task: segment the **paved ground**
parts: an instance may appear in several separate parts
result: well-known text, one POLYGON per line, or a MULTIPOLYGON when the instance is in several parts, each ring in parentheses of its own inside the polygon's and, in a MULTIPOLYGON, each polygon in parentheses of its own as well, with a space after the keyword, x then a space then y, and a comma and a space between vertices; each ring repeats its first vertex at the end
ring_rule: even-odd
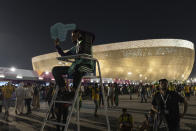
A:
MULTIPOLYGON (((5 114, 0 114, 0 131, 36 131, 40 130, 47 107, 47 103, 43 102, 41 102, 41 109, 33 112, 32 114, 27 116, 25 115, 21 116, 17 115, 17 117, 14 113, 14 108, 10 108, 11 114, 9 120, 11 121, 7 122, 3 120, 3 115, 5 114)), ((135 131, 140 126, 142 121, 145 119, 144 114, 148 112, 151 107, 150 103, 151 99, 147 100, 150 102, 146 103, 139 103, 139 100, 138 100, 135 95, 133 100, 129 100, 129 97, 127 95, 121 96, 120 97, 120 103, 119 107, 111 108, 110 108, 108 113, 111 125, 111 130, 116 131, 118 126, 118 117, 119 117, 121 113, 121 109, 125 106, 132 115, 133 115, 134 119, 135 127, 135 131)), ((81 131, 101 131, 106 130, 106 122, 104 114, 104 110, 102 109, 99 110, 99 115, 98 117, 94 117, 93 113, 94 109, 94 106, 92 101, 84 101, 83 104, 81 111, 80 117, 81 127, 81 131)), ((188 111, 186 115, 181 121, 181 130, 184 131, 195 131, 196 129, 196 97, 192 97, 190 102, 189 103, 189 107, 188 111)), ((72 117, 72 123, 70 126, 70 130, 74 130, 76 126, 75 125, 75 117, 72 117)), ((49 124, 46 128, 47 131, 51 131, 55 130, 55 127, 49 124)))

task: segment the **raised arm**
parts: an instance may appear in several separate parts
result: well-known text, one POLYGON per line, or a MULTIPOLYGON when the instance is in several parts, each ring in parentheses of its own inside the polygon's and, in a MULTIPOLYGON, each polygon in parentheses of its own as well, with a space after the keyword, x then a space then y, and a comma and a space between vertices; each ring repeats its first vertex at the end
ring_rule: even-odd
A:
POLYGON ((56 48, 58 52, 61 56, 71 55, 75 55, 76 54, 75 51, 75 49, 76 51, 75 46, 71 48, 68 52, 64 53, 60 46, 60 43, 58 39, 57 38, 54 42, 56 48))

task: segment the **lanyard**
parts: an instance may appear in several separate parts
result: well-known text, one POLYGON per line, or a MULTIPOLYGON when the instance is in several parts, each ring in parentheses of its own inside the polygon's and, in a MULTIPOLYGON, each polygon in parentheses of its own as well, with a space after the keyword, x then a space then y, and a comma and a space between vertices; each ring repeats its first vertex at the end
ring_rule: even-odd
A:
POLYGON ((78 41, 76 47, 76 54, 78 54, 79 50, 80 44, 82 41, 78 41))
POLYGON ((166 104, 169 94, 167 96, 165 100, 163 97, 161 93, 161 97, 164 103, 164 107, 166 108, 166 104))

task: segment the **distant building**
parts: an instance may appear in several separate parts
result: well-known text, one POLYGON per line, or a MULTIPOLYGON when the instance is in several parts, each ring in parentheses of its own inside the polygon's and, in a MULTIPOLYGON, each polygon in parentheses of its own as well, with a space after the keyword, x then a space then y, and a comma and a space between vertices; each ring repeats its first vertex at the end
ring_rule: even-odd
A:
POLYGON ((12 68, 0 67, 0 80, 38 80, 39 77, 37 73, 31 70, 18 69, 12 68))
MULTIPOLYGON (((143 40, 122 42, 100 45, 93 46, 93 56, 99 60, 103 77, 108 78, 118 78, 126 80, 134 80, 151 81, 158 80, 162 78, 165 78, 169 80, 186 80, 189 76, 192 70, 194 62, 195 57, 194 44, 190 41, 178 39, 151 39, 149 40, 143 40)), ((70 63, 65 62, 56 60, 56 57, 59 57, 58 52, 51 53, 42 55, 34 57, 32 59, 33 70, 38 72, 38 74, 42 74, 44 72, 50 72, 54 66, 70 65, 70 63)))

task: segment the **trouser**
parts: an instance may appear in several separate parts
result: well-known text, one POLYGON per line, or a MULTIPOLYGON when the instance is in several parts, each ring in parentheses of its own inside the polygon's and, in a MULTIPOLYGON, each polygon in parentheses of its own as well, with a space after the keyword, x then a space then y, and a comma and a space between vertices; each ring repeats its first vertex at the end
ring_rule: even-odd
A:
POLYGON ((25 98, 25 104, 27 107, 27 113, 31 113, 31 103, 32 99, 31 98, 27 98, 26 100, 25 98))
POLYGON ((99 107, 101 104, 104 105, 103 94, 100 94, 99 97, 99 107))
POLYGON ((141 93, 141 101, 142 103, 144 99, 145 101, 146 102, 147 102, 146 95, 147 94, 141 93))
POLYGON ((113 106, 113 103, 114 99, 113 95, 109 96, 107 98, 108 107, 110 107, 110 104, 109 104, 111 101, 111 106, 113 106), (109 103, 109 101, 110 101, 110 102, 109 103))
POLYGON ((36 108, 40 108, 40 98, 39 93, 38 95, 34 95, 33 100, 33 101, 32 105, 36 108))
POLYGON ((95 99, 94 102, 95 106, 95 110, 94 114, 96 115, 97 114, 98 106, 98 100, 95 99))
POLYGON ((11 99, 7 98, 9 99, 4 99, 4 104, 5 112, 8 112, 11 102, 11 99))
POLYGON ((9 97, 8 99, 4 99, 4 102, 5 114, 4 116, 5 120, 8 120, 9 112, 9 108, 11 103, 11 99, 9 97))
POLYGON ((19 113, 23 113, 24 105, 24 99, 22 98, 17 98, 16 101, 15 110, 21 112, 19 113))
MULTIPOLYGON (((54 112, 54 103, 51 108, 51 111, 49 112, 51 113, 53 118, 55 117, 54 112)), ((52 100, 48 101, 48 105, 50 106, 51 102, 51 101, 52 100)), ((50 114, 49 115, 48 117, 50 118, 50 114)))
MULTIPOLYGON (((65 87, 65 81, 63 75, 68 75, 68 71, 69 67, 67 66, 57 66, 52 69, 52 73, 55 79, 57 86, 58 84, 60 88, 63 87, 65 87)), ((76 89, 77 89, 78 86, 84 74, 77 71, 77 70, 80 66, 81 65, 77 65, 75 68, 75 71, 73 75, 73 88, 76 89)))
POLYGON ((117 93, 114 97, 114 101, 116 106, 118 106, 119 102, 119 98, 117 93))
POLYGON ((129 96, 130 94, 130 100, 132 100, 132 93, 130 91, 129 96))
POLYGON ((167 120, 167 123, 169 131, 179 131, 180 129, 180 120, 172 119, 174 120, 167 120))
MULTIPOLYGON (((56 104, 56 108, 55 106, 56 110, 57 122, 59 122, 60 123, 63 116, 63 123, 66 123, 67 118, 68 114, 68 107, 70 106, 64 106, 64 104, 56 104)), ((55 126, 57 127, 57 131, 60 131, 60 126, 59 125, 55 126)), ((63 125, 62 130, 63 131, 65 127, 63 125)))

